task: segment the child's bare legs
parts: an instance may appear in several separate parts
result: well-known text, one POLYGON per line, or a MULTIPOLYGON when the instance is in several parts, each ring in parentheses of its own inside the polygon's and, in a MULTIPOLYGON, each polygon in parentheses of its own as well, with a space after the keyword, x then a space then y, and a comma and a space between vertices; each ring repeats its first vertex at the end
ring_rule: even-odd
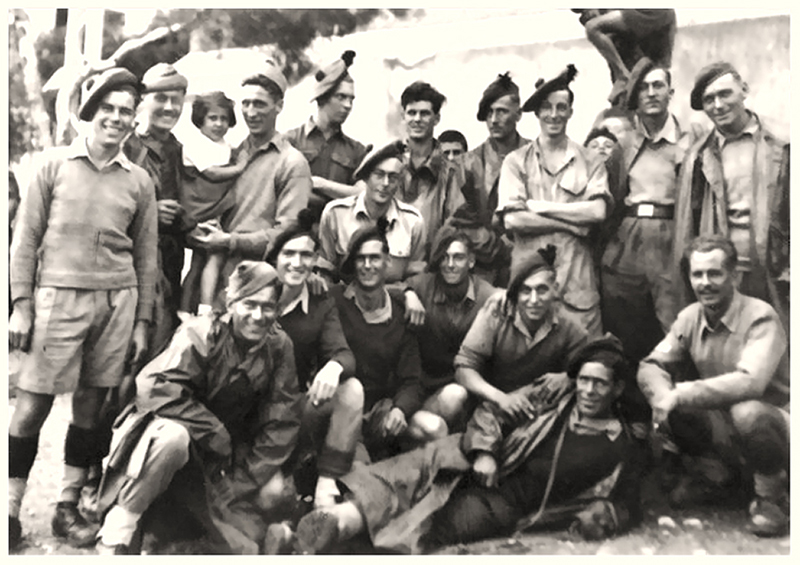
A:
POLYGON ((203 314, 211 309, 216 292, 219 275, 223 267, 227 257, 225 253, 214 253, 208 255, 200 279, 200 299, 198 309, 198 314, 203 314))

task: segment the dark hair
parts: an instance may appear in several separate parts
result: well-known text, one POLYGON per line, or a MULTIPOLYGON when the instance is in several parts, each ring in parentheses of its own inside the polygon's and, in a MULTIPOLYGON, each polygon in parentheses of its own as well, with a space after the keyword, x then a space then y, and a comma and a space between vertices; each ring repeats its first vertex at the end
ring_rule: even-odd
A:
POLYGON ((272 98, 272 100, 276 103, 283 100, 284 95, 279 86, 275 82, 263 75, 257 75, 247 78, 242 82, 242 86, 255 85, 259 86, 265 89, 272 98))
POLYGON ((389 244, 386 236, 386 232, 389 226, 388 220, 383 216, 378 219, 376 225, 363 226, 354 232, 348 247, 348 252, 340 268, 340 274, 344 277, 351 277, 355 272, 355 259, 362 246, 369 241, 378 241, 382 243, 382 249, 385 254, 389 254, 389 244))
POLYGON ((229 127, 233 127, 237 124, 234 109, 235 103, 230 99, 221 91, 214 91, 198 95, 192 103, 192 108, 191 121, 198 129, 202 127, 205 119, 211 107, 216 106, 221 108, 227 111, 229 123, 229 127))
POLYGON ((432 105, 432 109, 435 114, 439 113, 443 104, 446 100, 446 97, 427 82, 419 81, 415 81, 404 90, 401 96, 401 105, 404 110, 409 103, 424 101, 429 101, 432 105))
MULTIPOLYGON (((651 72, 656 70, 660 70, 664 71, 666 77, 667 85, 671 87, 671 81, 672 79, 671 72, 668 68, 661 66, 654 66, 653 68, 648 71, 645 75, 650 73, 651 72)), ((638 88, 641 88, 641 84, 640 87, 638 88)), ((644 79, 644 77, 641 78, 644 79)))
POLYGON ((460 229, 456 229, 449 225, 445 225, 440 229, 434 242, 429 261, 425 269, 429 272, 437 272, 441 264, 450 245, 455 242, 461 242, 466 248, 468 253, 474 254, 474 244, 467 233, 460 229))
POLYGON ((692 253, 697 252, 704 253, 719 249, 724 252, 726 257, 724 263, 729 272, 734 272, 738 261, 738 254, 734 245, 730 239, 722 235, 716 234, 711 235, 702 235, 694 238, 687 246, 684 250, 681 260, 681 270, 687 284, 690 271, 689 261, 692 253))
POLYGON ((583 145, 587 147, 590 142, 594 139, 600 137, 604 137, 609 139, 616 143, 618 142, 617 137, 605 127, 600 128, 593 128, 589 133, 583 145))
POLYGON ((345 72, 333 85, 330 89, 316 99, 318 107, 324 106, 331 98, 335 93, 341 83, 346 82, 354 83, 354 80, 348 72, 345 72))
POLYGON ((318 250, 320 243, 318 236, 314 233, 313 226, 315 222, 315 218, 313 213, 308 207, 298 212, 297 223, 291 226, 276 236, 271 248, 264 260, 274 266, 276 265, 277 258, 285 245, 292 240, 302 237, 309 237, 314 244, 314 251, 318 250))
POLYGON ((461 144, 463 148, 464 152, 468 151, 468 145, 467 141, 465 137, 460 131, 454 130, 446 130, 439 135, 438 140, 440 143, 453 142, 457 142, 461 144))

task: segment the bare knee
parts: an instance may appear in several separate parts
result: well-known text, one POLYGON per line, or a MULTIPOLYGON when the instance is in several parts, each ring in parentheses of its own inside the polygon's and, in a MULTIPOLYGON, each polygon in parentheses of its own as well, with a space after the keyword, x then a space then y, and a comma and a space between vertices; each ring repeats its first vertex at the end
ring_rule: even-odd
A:
POLYGON ((446 414, 455 414, 463 408, 468 398, 468 391, 462 386, 456 383, 452 383, 445 386, 442 390, 440 395, 440 399, 443 411, 446 414))
POLYGON ((41 429, 51 409, 54 397, 51 395, 47 395, 18 390, 15 408, 9 424, 9 434, 16 437, 32 437, 37 435, 41 429))
POLYGON ((364 393, 363 386, 359 380, 355 378, 350 378, 339 384, 335 396, 335 401, 337 406, 352 412, 362 413, 364 405, 364 393))
POLYGON ((448 427, 444 419, 439 415, 423 410, 419 410, 412 416, 408 426, 408 434, 415 440, 422 442, 428 442, 446 436, 448 432, 448 427))

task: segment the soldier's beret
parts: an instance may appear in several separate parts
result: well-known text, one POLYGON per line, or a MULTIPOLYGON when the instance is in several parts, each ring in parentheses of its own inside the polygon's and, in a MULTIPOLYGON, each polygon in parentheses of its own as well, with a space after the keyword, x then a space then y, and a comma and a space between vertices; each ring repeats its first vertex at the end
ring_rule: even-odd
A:
POLYGON ((576 379, 581 368, 587 362, 598 362, 610 368, 614 367, 617 371, 623 373, 614 375, 615 380, 624 380, 628 375, 624 374, 631 369, 625 357, 622 343, 617 337, 607 331, 603 336, 592 339, 575 352, 568 362, 567 374, 569 378, 576 379))
POLYGON ((243 84, 252 80, 266 79, 275 84, 280 90, 282 95, 285 94, 288 87, 288 83, 284 74, 274 61, 268 59, 257 69, 256 69, 245 77, 242 82, 243 84))
POLYGON ((229 307, 234 303, 256 293, 262 289, 270 285, 278 276, 276 270, 270 265, 263 261, 254 261, 246 260, 239 263, 229 277, 228 285, 226 291, 226 306, 229 307))
POLYGON ((367 153, 353 175, 354 181, 361 180, 365 180, 371 173, 375 166, 384 161, 391 158, 396 158, 402 160, 405 149, 405 144, 400 139, 389 144, 371 151, 367 153))
POLYGON ((691 108, 695 110, 703 110, 702 98, 705 91, 708 86, 717 79, 725 74, 732 73, 738 74, 736 70, 730 63, 724 61, 720 61, 711 64, 703 68, 698 74, 691 92, 690 99, 691 108))
POLYGON ((107 93, 118 89, 124 86, 131 87, 138 93, 141 88, 141 84, 134 74, 124 68, 116 67, 97 75, 91 76, 84 81, 81 88, 83 100, 79 108, 78 115, 80 120, 85 121, 91 121, 97 109, 98 104, 107 93))
POLYGON ((522 112, 538 112, 541 105, 550 93, 561 90, 569 90, 569 85, 576 76, 578 71, 573 64, 568 64, 566 69, 556 77, 548 81, 541 78, 536 82, 536 89, 534 93, 524 104, 522 108, 522 112))
POLYGON ((311 100, 312 102, 329 92, 335 89, 344 77, 348 75, 348 69, 352 64, 356 53, 351 50, 346 50, 341 57, 318 71, 315 76, 316 82, 311 100))
POLYGON ((640 59, 633 68, 629 79, 626 88, 624 104, 627 109, 632 110, 636 110, 638 105, 638 93, 642 81, 647 74, 656 67, 654 63, 650 58, 645 56, 640 59))
POLYGON ((492 104, 500 98, 507 95, 519 95, 519 88, 510 77, 509 71, 500 75, 491 83, 487 87, 484 91, 480 100, 477 115, 478 121, 485 121, 489 110, 492 104))
POLYGON ((186 90, 188 87, 188 80, 175 69, 171 64, 165 63, 158 63, 146 71, 142 79, 144 93, 173 90, 186 90))

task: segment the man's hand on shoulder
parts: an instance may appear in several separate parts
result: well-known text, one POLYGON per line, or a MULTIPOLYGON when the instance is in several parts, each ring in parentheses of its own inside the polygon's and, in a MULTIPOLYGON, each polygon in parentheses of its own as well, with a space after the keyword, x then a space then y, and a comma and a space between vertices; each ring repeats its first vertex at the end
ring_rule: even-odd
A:
POLYGON ((421 326, 425 323, 426 310, 416 292, 411 289, 407 289, 404 293, 405 301, 405 318, 408 323, 414 326, 421 326))

